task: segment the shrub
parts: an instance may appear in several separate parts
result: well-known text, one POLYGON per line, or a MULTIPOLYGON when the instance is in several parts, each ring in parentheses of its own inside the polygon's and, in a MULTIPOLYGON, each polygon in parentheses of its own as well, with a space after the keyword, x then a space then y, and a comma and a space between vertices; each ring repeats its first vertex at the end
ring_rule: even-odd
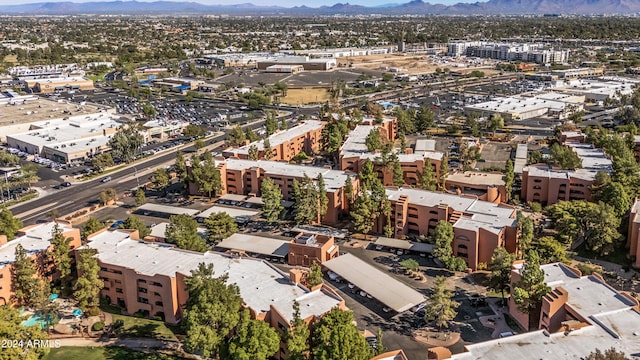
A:
POLYGON ((540 203, 536 202, 529 202, 528 204, 532 211, 535 212, 541 212, 542 210, 542 206, 540 203))
POLYGON ((584 263, 581 263, 576 266, 576 268, 581 272, 583 276, 590 275, 597 271, 598 270, 594 267, 584 263))
POLYGON ((464 271, 468 268, 464 260, 460 258, 455 257, 451 257, 447 259, 445 265, 448 270, 453 271, 464 271))
POLYGON ((92 327, 92 331, 102 331, 104 329, 105 325, 103 322, 95 322, 92 327))

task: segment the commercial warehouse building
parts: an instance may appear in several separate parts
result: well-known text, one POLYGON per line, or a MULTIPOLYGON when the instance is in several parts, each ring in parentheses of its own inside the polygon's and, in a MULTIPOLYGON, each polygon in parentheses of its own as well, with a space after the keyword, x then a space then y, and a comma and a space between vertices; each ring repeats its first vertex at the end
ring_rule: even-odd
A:
POLYGON ((39 123, 35 129, 26 132, 7 135, 7 143, 9 147, 16 148, 27 153, 47 158, 60 163, 67 163, 85 160, 108 149, 108 142, 122 124, 118 122, 119 116, 105 112, 69 117, 39 123))
POLYGON ((465 106, 465 112, 469 114, 473 113, 485 117, 496 115, 502 116, 505 121, 511 121, 524 120, 537 117, 545 116, 549 116, 561 119, 566 118, 570 113, 581 110, 585 99, 584 96, 572 96, 568 94, 547 93, 537 95, 533 97, 511 97, 497 98, 491 101, 465 106))
MULTIPOLYGON (((245 306, 250 312, 252 318, 265 321, 283 336, 290 327, 293 317, 293 304, 297 301, 300 305, 301 316, 308 324, 336 307, 345 308, 344 300, 332 290, 325 286, 309 289, 300 284, 301 276, 293 269, 289 275, 266 262, 256 259, 240 258, 212 252, 199 253, 181 250, 166 244, 144 242, 137 239, 137 231, 102 231, 90 236, 86 246, 97 251, 96 257, 100 267, 99 276, 105 283, 100 295, 109 302, 123 307, 128 314, 141 313, 150 316, 158 316, 171 324, 177 324, 182 319, 184 306, 188 298, 184 281, 201 263, 213 264, 216 277, 226 275, 228 284, 234 284, 238 287, 245 306)), ((280 359, 285 358, 286 343, 282 343, 275 358, 280 359)))
MULTIPOLYGON (((316 120, 307 120, 287 130, 277 132, 269 136, 268 140, 271 150, 271 156, 269 160, 282 161, 289 161, 302 152, 304 152, 309 155, 316 153, 319 149, 324 123, 316 120)), ((265 140, 261 140, 236 148, 228 148, 223 152, 223 156, 228 157, 236 157, 242 159, 249 159, 250 148, 254 147, 257 151, 257 159, 265 159, 265 140)))
POLYGON ((302 66, 304 70, 317 70, 324 71, 331 70, 337 67, 337 61, 333 58, 311 58, 308 56, 283 56, 281 57, 276 57, 272 59, 258 60, 256 66, 258 70, 265 70, 270 67, 280 65, 293 66, 298 65, 302 66))
POLYGON ((49 93, 72 90, 94 90, 94 85, 93 80, 82 77, 60 77, 58 78, 50 78, 27 80, 27 86, 37 93, 49 93))
MULTIPOLYGON (((516 209, 510 206, 480 200, 476 197, 452 195, 444 193, 408 188, 387 188, 387 195, 392 205, 391 221, 393 225, 395 238, 400 238, 408 235, 416 237, 422 235, 430 234, 441 220, 452 224, 454 231, 454 239, 452 243, 453 255, 462 258, 472 270, 476 270, 479 263, 489 263, 494 250, 498 247, 504 247, 510 252, 516 252, 516 209)), ((382 232, 386 219, 380 219, 377 231, 382 232)))

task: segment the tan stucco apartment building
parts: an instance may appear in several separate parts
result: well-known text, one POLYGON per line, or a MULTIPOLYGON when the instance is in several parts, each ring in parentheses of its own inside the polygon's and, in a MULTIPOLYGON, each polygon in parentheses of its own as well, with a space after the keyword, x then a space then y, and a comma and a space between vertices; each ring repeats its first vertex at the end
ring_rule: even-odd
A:
POLYGON ((521 200, 528 202, 536 202, 546 205, 551 205, 564 200, 592 200, 591 186, 598 171, 603 171, 608 173, 612 172, 612 163, 602 149, 598 149, 589 144, 568 142, 564 144, 568 146, 582 159, 582 168, 574 170, 564 170, 551 168, 546 165, 530 165, 523 168, 522 181, 521 200))
MULTIPOLYGON (((307 120, 287 130, 281 131, 271 135, 268 138, 272 153, 270 160, 279 161, 290 161, 294 157, 304 151, 308 155, 316 153, 319 149, 324 123, 316 120, 307 120)), ((228 148, 223 152, 223 156, 228 157, 237 157, 241 159, 249 159, 249 151, 252 146, 258 150, 258 159, 265 159, 265 144, 263 139, 237 148, 228 148)))
MULTIPOLYGON (((454 229, 453 254, 465 260, 471 269, 476 270, 479 263, 489 263, 494 249, 498 247, 504 247, 510 252, 516 252, 516 209, 507 205, 494 203, 480 200, 476 197, 455 195, 409 188, 387 188, 387 195, 392 204, 392 214, 391 219, 394 225, 395 237, 401 237, 405 235, 412 235, 416 236, 429 233, 434 230, 440 220, 448 221, 452 224, 454 229)), ((382 231, 383 221, 380 221, 378 230, 382 231)))
POLYGON ((640 201, 637 197, 634 203, 631 208, 630 215, 628 232, 627 239, 627 247, 629 247, 629 254, 631 258, 634 261, 633 266, 636 268, 640 268, 640 248, 639 244, 640 238, 640 201))
MULTIPOLYGON (((15 248, 20 244, 37 263, 37 269, 45 269, 37 276, 44 276, 49 282, 57 280, 58 275, 55 271, 52 263, 47 261, 40 255, 51 250, 51 243, 53 231, 55 227, 56 222, 51 222, 29 226, 21 229, 14 240, 8 242, 5 235, 0 236, 0 306, 13 303, 12 269, 12 265, 15 261, 15 248)), ((69 244, 72 250, 81 245, 80 230, 72 227, 67 222, 57 222, 64 236, 71 239, 69 244)))
MULTIPOLYGON (((167 244, 157 243, 149 243, 136 239, 135 232, 118 230, 99 232, 89 237, 88 247, 95 249, 100 268, 100 276, 104 281, 104 287, 101 293, 109 302, 120 305, 128 314, 141 313, 150 316, 160 316, 168 323, 177 324, 183 316, 183 308, 188 298, 184 281, 200 263, 213 264, 216 277, 224 275, 228 276, 228 283, 237 285, 245 305, 253 318, 265 321, 282 334, 289 329, 293 316, 293 304, 296 300, 300 305, 301 316, 305 321, 310 322, 328 312, 335 307, 345 308, 345 301, 331 289, 325 286, 309 289, 299 283, 302 278, 300 271, 293 269, 290 274, 284 273, 265 261, 210 252, 202 253, 181 250, 167 244)), ((285 358, 286 345, 281 342, 281 347, 275 357, 278 359, 285 358)))
MULTIPOLYGON (((322 218, 322 222, 329 225, 336 224, 342 215, 348 211, 349 202, 345 190, 345 185, 347 181, 351 182, 355 194, 358 190, 358 183, 357 176, 342 171, 325 168, 290 164, 285 162, 258 160, 248 160, 233 158, 217 161, 223 185, 223 190, 220 195, 229 194, 250 195, 261 196, 260 190, 263 178, 267 177, 273 180, 281 189, 284 200, 291 200, 294 180, 301 180, 305 175, 314 180, 321 174, 324 180, 328 199, 328 209, 326 215, 322 218)), ((189 190, 191 194, 198 194, 197 185, 190 183, 189 190)))
MULTIPOLYGON (((382 154, 369 152, 366 145, 366 139, 372 130, 380 130, 382 137, 394 141, 397 129, 397 119, 385 119, 380 125, 374 125, 372 120, 370 119, 364 123, 369 123, 372 125, 358 125, 348 134, 348 138, 341 147, 339 159, 340 169, 358 174, 367 160, 373 161, 374 169, 385 186, 389 186, 393 185, 393 172, 378 164, 376 160, 382 154)), ((425 163, 429 160, 435 172, 436 176, 439 176, 439 168, 444 155, 439 152, 408 153, 401 151, 396 154, 403 170, 404 180, 404 184, 411 186, 415 186, 419 184, 419 179, 424 170, 425 163)))

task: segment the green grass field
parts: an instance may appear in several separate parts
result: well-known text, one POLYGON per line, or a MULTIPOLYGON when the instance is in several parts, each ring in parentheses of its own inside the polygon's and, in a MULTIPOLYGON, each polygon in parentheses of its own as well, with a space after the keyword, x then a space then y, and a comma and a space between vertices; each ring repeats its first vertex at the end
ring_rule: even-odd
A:
POLYGON ((113 321, 121 320, 124 322, 124 326, 120 336, 123 337, 140 337, 153 338, 163 340, 177 340, 173 332, 161 321, 152 320, 121 315, 113 314, 113 321))
POLYGON ((63 347, 56 349, 52 349, 48 355, 43 360, 159 360, 172 359, 181 360, 186 358, 179 356, 155 353, 140 352, 121 347, 63 347))

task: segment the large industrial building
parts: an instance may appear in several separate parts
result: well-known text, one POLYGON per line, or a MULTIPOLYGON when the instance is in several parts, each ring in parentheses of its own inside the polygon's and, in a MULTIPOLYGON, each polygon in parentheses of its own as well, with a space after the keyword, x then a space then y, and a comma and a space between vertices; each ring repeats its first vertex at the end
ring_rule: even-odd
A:
POLYGON ((282 65, 293 66, 298 65, 302 66, 306 70, 316 70, 324 71, 331 70, 337 67, 337 61, 333 58, 311 58, 307 56, 282 56, 284 57, 279 57, 257 61, 256 66, 258 70, 265 70, 271 66, 282 65))
POLYGON ((564 63, 568 61, 569 55, 569 50, 556 50, 544 44, 532 43, 497 43, 481 41, 474 41, 459 40, 448 43, 447 55, 452 56, 464 56, 495 59, 509 61, 518 61, 531 62, 541 64, 564 63))
POLYGON ((495 115, 501 115, 505 121, 511 121, 524 120, 537 117, 548 116, 560 119, 563 119, 573 112, 580 111, 583 107, 585 96, 549 92, 537 95, 533 97, 527 97, 521 96, 497 98, 494 100, 465 106, 465 112, 477 114, 484 117, 489 117, 495 115))

